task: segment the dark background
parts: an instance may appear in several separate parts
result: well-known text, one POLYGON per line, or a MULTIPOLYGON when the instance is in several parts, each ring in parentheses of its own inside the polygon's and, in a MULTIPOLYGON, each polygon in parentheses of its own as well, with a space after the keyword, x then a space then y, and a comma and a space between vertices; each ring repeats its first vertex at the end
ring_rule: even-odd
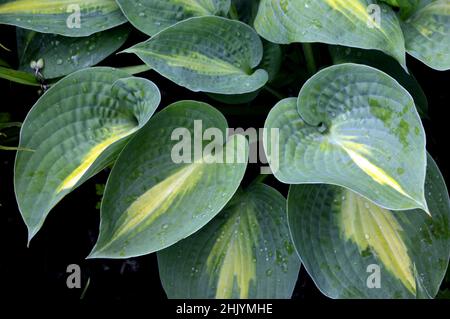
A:
MULTIPOLYGON (((153 303, 164 300, 166 296, 160 284, 155 254, 127 260, 85 260, 97 238, 99 223, 99 210, 95 208, 101 197, 96 194, 96 184, 105 184, 108 174, 107 170, 96 176, 69 195, 52 210, 43 227, 27 249, 27 233, 16 204, 13 189, 13 174, 14 152, 0 151, 0 245, 0 290, 8 299, 39 298, 50 300, 79 300, 83 289, 68 289, 66 285, 66 269, 69 264, 80 264, 82 271, 82 288, 86 287, 89 278, 90 283, 84 294, 83 302, 144 300, 153 303)), ((450 99, 450 72, 436 72, 408 56, 408 66, 423 88, 429 101, 429 119, 423 119, 427 135, 428 149, 438 164, 446 180, 449 181, 449 164, 448 143, 449 131, 448 110, 450 99)), ((229 106, 214 101, 204 94, 190 92, 177 86, 154 72, 147 72, 138 76, 149 78, 157 84, 162 94, 161 108, 179 100, 192 99, 205 101, 219 108, 226 116, 231 127, 262 127, 268 111, 279 100, 264 90, 251 105, 229 106)), ((31 107, 39 96, 36 88, 16 84, 0 79, 0 112, 10 112, 13 121, 22 122, 31 107)), ((325 300, 324 296, 319 292, 302 267, 292 299, 325 300)), ((13 27, 0 26, 0 43, 10 48, 12 52, 1 51, 1 56, 12 64, 16 63, 15 32, 13 27)), ((143 64, 140 60, 132 55, 111 56, 100 64, 114 67, 143 64)), ((305 79, 299 75, 295 82, 279 89, 283 96, 296 96, 305 79)), ((319 65, 324 66, 330 65, 330 59, 325 45, 315 45, 319 65)), ((293 74, 302 74, 301 66, 293 65, 291 61, 284 61, 283 70, 293 74)), ((0 140, 0 144, 17 145, 16 135, 18 130, 8 130, 8 139, 0 140)), ((245 185, 258 175, 258 166, 250 166, 244 181, 245 185)), ((124 48, 147 38, 137 32, 131 35, 124 48)), ((286 195, 288 188, 271 177, 266 181, 286 195)), ((291 52, 301 52, 301 46, 292 45, 287 49, 291 52)), ((442 287, 450 288, 449 281, 442 287)))

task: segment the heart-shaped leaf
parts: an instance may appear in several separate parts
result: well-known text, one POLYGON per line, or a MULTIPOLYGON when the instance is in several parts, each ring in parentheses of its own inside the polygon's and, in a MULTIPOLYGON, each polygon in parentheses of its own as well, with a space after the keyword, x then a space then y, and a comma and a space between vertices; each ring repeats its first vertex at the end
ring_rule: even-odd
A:
POLYGON ((52 34, 47 34, 39 33, 22 29, 17 29, 17 37, 19 57, 19 69, 23 71, 34 72, 30 67, 31 61, 36 61, 42 58, 44 62, 44 68, 40 71, 44 78, 49 79, 60 77, 71 73, 80 69, 95 65, 120 48, 125 42, 129 33, 129 28, 124 26, 101 32, 96 33, 88 37, 68 37, 52 34))
POLYGON ((18 152, 15 164, 15 192, 20 211, 29 231, 29 241, 37 233, 49 212, 61 199, 89 178, 112 162, 123 147, 128 138, 147 122, 154 112, 160 101, 159 89, 151 82, 140 78, 129 78, 129 74, 110 68, 93 68, 76 72, 60 81, 47 91, 36 103, 27 116, 22 126, 19 147, 33 151, 18 152))
POLYGON ((281 181, 288 184, 321 183, 340 185, 349 188, 376 203, 389 209, 400 210, 418 208, 427 209, 424 193, 424 186, 426 165, 425 134, 412 98, 406 90, 385 73, 368 66, 353 64, 342 64, 324 69, 311 78, 303 87, 297 100, 292 98, 281 101, 269 114, 265 127, 269 129, 279 129, 279 157, 269 142, 273 140, 273 134, 266 134, 264 143, 274 175, 281 181))
POLYGON ((371 50, 367 50, 338 46, 330 46, 329 49, 334 64, 351 63, 364 64, 378 69, 388 74, 398 81, 413 97, 419 113, 422 116, 426 117, 428 113, 428 102, 425 94, 420 85, 412 74, 408 74, 392 57, 386 55, 379 51, 371 50))
POLYGON ((166 28, 186 19, 197 16, 224 15, 228 13, 230 6, 230 0, 142 0, 137 4, 136 2, 127 0, 116 0, 128 20, 139 30, 151 36, 156 34, 166 28))
POLYGON ((352 191, 338 186, 324 185, 296 185, 291 187, 288 199, 288 220, 294 243, 304 266, 320 290, 331 298, 428 298, 436 295, 447 268, 450 252, 450 203, 445 183, 434 161, 429 157, 426 183, 427 199, 432 217, 419 210, 392 212, 375 205, 352 191))
POLYGON ((207 104, 191 101, 181 101, 170 106, 157 114, 127 145, 117 160, 107 184, 101 208, 101 222, 99 239, 90 256, 92 258, 123 258, 142 255, 163 249, 196 232, 211 220, 225 205, 231 198, 237 189, 244 175, 247 163, 248 147, 245 136, 235 134, 225 146, 227 123, 222 114, 207 104))
POLYGON ((450 0, 438 0, 432 2, 428 5, 414 13, 402 26, 405 37, 407 52, 430 67, 437 70, 450 70, 450 0))
POLYGON ((286 299, 291 297, 300 267, 300 262, 292 244, 286 218, 286 200, 277 190, 262 184, 252 184, 247 190, 237 193, 224 210, 211 222, 196 234, 165 250, 158 252, 158 256, 160 276, 165 290, 169 298, 230 298, 251 299, 274 298, 286 299))
POLYGON ((82 37, 117 26, 126 22, 126 19, 121 12, 115 0, 96 0, 92 1, 78 0, 0 0, 0 24, 7 24, 44 33, 51 33, 75 37, 82 37))
POLYGON ((224 94, 240 94, 252 92, 264 86, 268 79, 268 73, 262 69, 252 70, 260 63, 263 53, 263 47, 260 38, 252 28, 238 21, 234 21, 219 17, 208 16, 192 18, 181 22, 160 32, 149 40, 124 51, 137 54, 144 62, 165 77, 182 86, 194 91, 224 94))
MULTIPOLYGON (((280 46, 271 42, 263 41, 263 57, 258 67, 267 71, 269 77, 268 80, 269 83, 275 79, 281 67, 282 59, 282 51, 280 46)), ((252 92, 238 95, 220 94, 208 93, 207 95, 213 99, 222 103, 229 104, 245 104, 250 102, 256 98, 259 94, 260 90, 252 92)))
POLYGON ((406 69, 404 38, 397 18, 394 12, 389 6, 382 4, 376 4, 370 0, 261 0, 257 17, 254 24, 257 31, 262 37, 272 42, 283 44, 298 42, 321 42, 331 44, 335 44, 366 49, 373 49, 380 50, 396 58, 402 66, 406 69))

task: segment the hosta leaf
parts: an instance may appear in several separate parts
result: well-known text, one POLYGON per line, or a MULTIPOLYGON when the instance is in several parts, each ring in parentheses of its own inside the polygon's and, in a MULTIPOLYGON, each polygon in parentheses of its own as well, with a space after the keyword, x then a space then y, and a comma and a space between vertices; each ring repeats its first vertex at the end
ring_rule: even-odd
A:
POLYGON ((41 58, 44 60, 44 68, 40 71, 46 79, 50 79, 60 77, 66 75, 83 68, 95 65, 120 48, 125 42, 129 33, 129 27, 119 27, 103 32, 99 32, 88 37, 65 37, 60 35, 39 33, 22 29, 17 29, 17 35, 20 69, 23 71, 33 71, 30 67, 30 61, 36 61, 41 58))
POLYGON ((405 37, 407 52, 430 67, 437 70, 450 70, 450 0, 438 0, 431 3, 413 14, 402 26, 405 37))
POLYGON ((303 86, 298 99, 284 99, 270 113, 265 125, 267 129, 279 128, 279 161, 267 143, 273 139, 272 135, 267 135, 264 142, 274 174, 280 181, 290 184, 317 183, 335 184, 349 188, 383 207, 396 210, 419 208, 427 209, 424 194, 425 171, 426 165, 425 134, 411 96, 393 79, 384 73, 368 66, 353 64, 342 64, 324 69, 313 77, 303 86))
POLYGON ((137 3, 133 1, 125 0, 117 0, 118 4, 129 21, 139 30, 151 36, 156 34, 166 28, 186 19, 197 16, 224 15, 228 13, 230 6, 230 0, 142 0, 137 3))
POLYGON ((191 18, 181 22, 160 32, 149 40, 124 51, 137 54, 143 61, 162 75, 176 83, 193 91, 199 91, 223 94, 240 94, 252 92, 262 87, 268 80, 267 72, 261 69, 253 70, 261 62, 263 51, 261 40, 253 29, 238 21, 234 21, 219 17, 210 16, 191 18))
POLYGON ((264 38, 272 42, 283 44, 298 42, 321 42, 331 44, 335 44, 366 49, 373 49, 380 50, 396 58, 406 70, 404 39, 397 17, 391 8, 386 5, 379 4, 381 14, 379 24, 373 23, 373 12, 369 9, 376 2, 369 0, 261 0, 257 17, 254 24, 257 31, 264 38))
POLYGON ((163 249, 194 233, 210 221, 225 205, 236 191, 243 177, 246 167, 248 152, 247 142, 242 135, 236 135, 224 146, 222 136, 215 135, 205 139, 214 141, 201 143, 203 128, 210 133, 212 128, 225 137, 227 122, 221 113, 207 104, 191 101, 181 101, 170 106, 160 112, 130 141, 117 160, 107 184, 101 208, 101 222, 99 238, 90 258, 123 258, 142 255, 163 249), (233 153, 238 156, 235 161, 224 161, 223 157, 233 153), (208 152, 212 143, 215 156, 208 152), (174 158, 181 153, 189 158, 174 158), (183 142, 186 148, 180 148, 183 142))
POLYGON ((160 98, 159 90, 151 81, 139 78, 129 78, 129 74, 110 68, 93 68, 76 72, 58 82, 39 99, 27 116, 21 131, 19 147, 34 150, 30 152, 18 152, 15 164, 15 189, 17 201, 22 215, 29 231, 30 240, 40 228, 49 212, 63 197, 111 162, 122 148, 129 137, 147 122, 159 104, 160 98))
POLYGON ((0 24, 5 24, 14 25, 23 28, 45 33, 52 33, 75 37, 90 36, 88 35, 114 27, 126 22, 125 18, 122 14, 115 0, 0 0, 0 24))
POLYGON ((146 72, 151 70, 152 69, 145 64, 141 64, 143 65, 139 65, 123 67, 119 68, 121 70, 126 72, 131 75, 134 75, 146 72))
POLYGON ((286 199, 274 189, 262 184, 253 184, 246 191, 238 192, 223 211, 211 222, 196 234, 165 250, 158 252, 159 270, 163 286, 169 298, 238 298, 242 299, 251 298, 291 298, 300 267, 300 262, 294 251, 290 237, 286 217, 286 199))
POLYGON ((329 50, 331 54, 334 64, 349 63, 355 63, 368 65, 378 69, 388 74, 398 81, 413 97, 419 113, 422 116, 426 116, 428 112, 428 102, 425 94, 420 85, 412 74, 408 74, 393 58, 375 50, 367 50, 337 46, 330 46, 329 50))
MULTIPOLYGON (((274 80, 280 70, 283 56, 282 55, 282 51, 279 45, 264 41, 263 44, 263 57, 258 67, 259 68, 263 69, 267 72, 269 77, 268 81, 269 83, 274 80)), ((213 99, 226 104, 243 104, 248 103, 255 99, 259 95, 260 90, 252 92, 243 94, 235 95, 219 94, 209 93, 208 95, 213 99)))
POLYGON ((428 298, 436 295, 447 268, 450 250, 450 203, 445 183, 434 161, 429 157, 426 183, 427 199, 432 217, 419 210, 392 212, 377 206, 351 191, 342 187, 327 185, 296 185, 291 187, 288 199, 288 220, 294 242, 305 268, 323 293, 333 298, 428 298), (375 286, 378 276, 380 285, 375 286))

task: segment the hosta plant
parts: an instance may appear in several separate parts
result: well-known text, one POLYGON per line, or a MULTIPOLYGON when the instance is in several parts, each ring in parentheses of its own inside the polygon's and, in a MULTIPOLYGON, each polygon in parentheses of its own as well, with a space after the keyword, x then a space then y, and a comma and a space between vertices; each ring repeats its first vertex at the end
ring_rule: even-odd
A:
POLYGON ((18 45, 1 42, 0 78, 26 85, 41 94, 24 119, 14 122, 6 115, 1 118, 2 139, 10 127, 21 126, 19 144, 10 139, 1 143, 2 152, 17 151, 14 168, 14 191, 19 211, 28 230, 28 244, 32 245, 56 205, 103 170, 109 174, 101 201, 98 239, 86 257, 90 259, 123 259, 157 253, 160 279, 169 298, 291 298, 302 266, 321 292, 331 298, 435 298, 447 269, 450 253, 450 202, 444 179, 426 147, 427 139, 422 121, 432 107, 409 66, 413 62, 443 72, 450 69, 450 0, 143 0, 138 2, 126 0, 0 0, 0 22, 18 45), (232 130, 236 124, 249 130, 232 130), (249 128, 259 118, 259 127, 249 128))

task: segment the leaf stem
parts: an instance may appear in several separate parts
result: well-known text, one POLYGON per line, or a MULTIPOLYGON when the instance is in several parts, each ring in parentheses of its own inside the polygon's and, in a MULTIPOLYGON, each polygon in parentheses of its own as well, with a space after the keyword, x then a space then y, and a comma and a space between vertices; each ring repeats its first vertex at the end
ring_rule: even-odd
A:
POLYGON ((232 3, 229 11, 229 17, 233 20, 239 20, 239 18, 237 10, 235 5, 233 4, 232 3))
POLYGON ((270 86, 266 85, 265 87, 264 85, 264 89, 275 97, 279 99, 280 100, 284 99, 285 97, 283 95, 272 88, 270 86))
POLYGON ((2 129, 14 127, 21 127, 22 125, 22 123, 20 122, 6 122, 4 123, 0 123, 0 129, 2 129))
POLYGON ((267 174, 261 174, 257 177, 256 177, 252 183, 252 184, 261 183, 262 183, 271 175, 267 174))
POLYGON ((0 150, 5 151, 19 151, 34 152, 34 150, 26 148, 16 147, 12 147, 0 145, 0 150))
POLYGON ((80 300, 83 300, 85 297, 87 291, 90 285, 90 277, 89 277, 85 286, 80 296, 80 300))
POLYGON ((303 52, 305 57, 307 69, 310 74, 310 75, 314 75, 317 71, 317 66, 315 61, 313 48, 311 43, 302 43, 303 52))
POLYGON ((9 52, 11 52, 11 50, 0 43, 0 48, 1 48, 9 52))

